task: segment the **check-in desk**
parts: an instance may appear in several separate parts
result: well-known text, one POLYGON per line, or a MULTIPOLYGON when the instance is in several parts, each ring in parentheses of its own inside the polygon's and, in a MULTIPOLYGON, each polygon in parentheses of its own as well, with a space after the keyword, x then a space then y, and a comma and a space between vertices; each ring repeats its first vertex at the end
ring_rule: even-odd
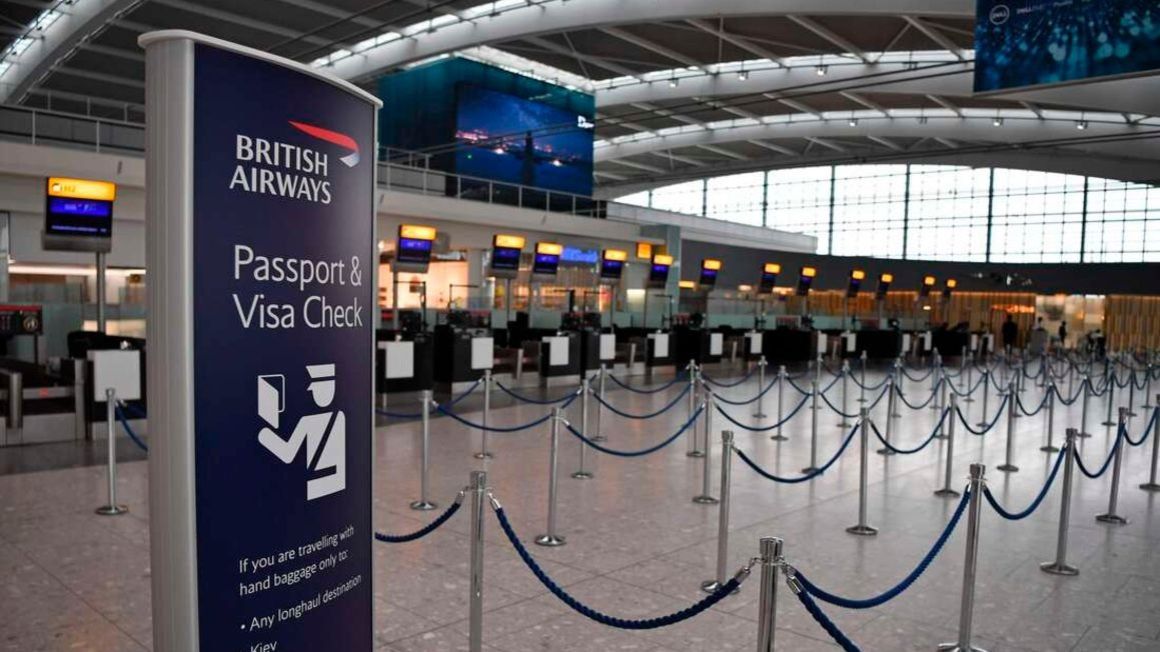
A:
POLYGON ((939 353, 941 357, 945 358, 961 356, 964 349, 968 347, 970 342, 970 336, 969 332, 957 331, 940 330, 933 333, 933 346, 939 353))
POLYGON ((581 371, 581 333, 573 331, 541 336, 540 344, 539 368, 542 386, 558 386, 562 385, 573 386, 579 383, 581 371))
POLYGON ((486 370, 492 369, 495 357, 494 339, 487 329, 462 328, 446 325, 437 325, 434 332, 434 388, 437 394, 456 394, 469 388, 474 382, 483 377, 486 370))
POLYGON ((669 366, 673 366, 675 361, 674 355, 673 336, 671 332, 659 331, 646 333, 646 351, 645 360, 646 370, 650 371, 655 368, 669 366))
POLYGON ((376 390, 379 395, 395 393, 412 392, 434 388, 434 369, 432 336, 427 333, 400 333, 387 329, 379 329, 376 334, 376 390))
POLYGON ((690 360, 696 361, 698 365, 709 363, 716 363, 720 362, 724 352, 724 333, 699 328, 677 327, 672 332, 672 338, 675 344, 675 349, 673 361, 677 368, 685 368, 690 360))
POLYGON ((763 336, 762 350, 767 360, 771 364, 799 363, 813 359, 816 355, 814 331, 795 329, 779 328, 777 329, 764 331, 763 336))
POLYGON ((857 331, 857 355, 860 356, 864 351, 869 359, 876 359, 891 360, 903 354, 905 350, 903 346, 903 332, 896 330, 873 329, 857 331))

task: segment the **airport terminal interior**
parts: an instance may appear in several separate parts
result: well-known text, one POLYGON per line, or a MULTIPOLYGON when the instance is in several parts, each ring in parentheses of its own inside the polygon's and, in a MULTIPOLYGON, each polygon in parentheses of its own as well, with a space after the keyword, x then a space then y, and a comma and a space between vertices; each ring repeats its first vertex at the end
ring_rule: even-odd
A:
POLYGON ((0 0, 0 650, 18 652, 902 652, 1160 652, 1160 6, 1153 0, 246 0, 0 0))

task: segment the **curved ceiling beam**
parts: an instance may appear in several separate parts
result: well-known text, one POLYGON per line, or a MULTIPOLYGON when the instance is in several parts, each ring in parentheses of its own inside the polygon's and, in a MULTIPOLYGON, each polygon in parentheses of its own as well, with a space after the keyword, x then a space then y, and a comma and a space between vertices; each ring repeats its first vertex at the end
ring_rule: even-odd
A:
POLYGON ((11 59, 11 66, 0 80, 0 103, 18 102, 45 76, 77 47, 120 15, 138 5, 143 0, 80 0, 61 7, 62 15, 18 57, 11 59))
POLYGON ((872 3, 861 0, 781 0, 775 4, 765 0, 718 0, 708 5, 702 0, 662 0, 627 2, 620 0, 586 0, 579 2, 545 0, 505 11, 495 16, 484 16, 443 26, 431 32, 420 33, 367 49, 334 62, 332 68, 334 73, 348 80, 359 81, 398 66, 458 50, 531 36, 603 27, 695 19, 711 15, 717 18, 802 15, 807 16, 843 15, 888 16, 910 15, 973 18, 976 6, 972 0, 878 0, 872 3))

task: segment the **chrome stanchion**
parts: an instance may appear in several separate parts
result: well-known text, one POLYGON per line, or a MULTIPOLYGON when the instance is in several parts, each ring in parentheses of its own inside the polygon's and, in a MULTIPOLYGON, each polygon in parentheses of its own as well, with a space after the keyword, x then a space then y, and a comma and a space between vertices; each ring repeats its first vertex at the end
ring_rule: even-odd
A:
POLYGON ((1081 408, 1081 422, 1079 431, 1077 436, 1083 438, 1092 437, 1088 430, 1088 419, 1089 405, 1091 393, 1091 386, 1090 375, 1084 374, 1081 380, 1081 385, 1083 393, 1081 408))
POLYGON ((1013 448, 1015 432, 1015 426, 1014 419, 1018 409, 1017 397, 1018 385, 1017 381, 1013 381, 1008 387, 1008 404, 1007 435, 1005 453, 1005 460, 1004 464, 997 466, 997 470, 1005 472, 1019 472, 1019 467, 1013 464, 1013 448))
POLYGON ((960 622, 957 642, 938 645, 939 652, 986 652, 981 648, 972 645, 973 614, 977 569, 981 518, 983 499, 985 466, 981 464, 970 464, 970 504, 968 510, 968 526, 966 538, 966 550, 964 563, 963 584, 960 608, 960 622))
POLYGON ((605 400, 606 384, 606 377, 607 369, 605 363, 601 362, 599 367, 597 392, 600 399, 595 407, 595 432, 590 439, 596 442, 603 442, 608 439, 603 435, 602 424, 602 416, 604 409, 603 404, 605 400))
POLYGON ((975 402, 972 389, 973 387, 973 381, 974 361, 972 360, 966 367, 966 383, 965 388, 967 393, 962 402, 969 403, 975 402))
MULTIPOLYGON (((902 364, 901 360, 896 358, 893 371, 894 379, 891 386, 892 390, 896 388, 898 393, 904 395, 905 383, 905 377, 902 372, 902 364)), ((889 410, 888 415, 889 419, 901 418, 900 409, 894 401, 894 392, 888 397, 891 400, 888 403, 889 410)))
POLYGON ((761 584, 759 597, 758 618, 758 639, 757 652, 775 652, 775 642, 777 599, 777 584, 780 571, 784 563, 783 552, 783 540, 775 537, 762 537, 760 541, 761 584))
POLYGON ((483 388, 483 403, 482 424, 485 428, 481 428, 481 450, 473 456, 477 459, 490 459, 494 456, 489 452, 488 447, 489 432, 487 428, 489 421, 491 402, 492 370, 486 369, 482 380, 483 388))
POLYGON ((703 387, 704 396, 704 448, 702 482, 702 493, 691 500, 697 504, 704 504, 709 505, 718 503, 718 499, 711 496, 711 455, 710 434, 712 430, 714 402, 714 397, 711 389, 707 386, 703 387))
POLYGON ((430 425, 430 409, 433 403, 432 390, 426 389, 421 391, 421 465, 420 482, 421 486, 420 499, 412 502, 409 508, 419 511, 430 511, 437 508, 437 504, 429 500, 429 447, 430 425))
POLYGON ((1041 570, 1050 574, 1072 576, 1079 574, 1079 569, 1067 563, 1068 530, 1070 517, 1071 499, 1076 451, 1076 440, 1078 436, 1077 430, 1069 427, 1066 431, 1064 473, 1061 497, 1061 510, 1059 524, 1056 559, 1052 562, 1046 562, 1040 565, 1041 570))
POLYGON ((1112 482, 1109 497, 1108 511, 1095 517, 1097 522, 1121 525, 1127 525, 1129 520, 1117 513, 1118 499, 1121 476, 1124 445, 1123 441, 1129 410, 1125 407, 1119 407, 1119 423, 1115 440, 1112 475, 1112 482))
POLYGON ((127 506, 118 504, 116 492, 117 473, 116 464, 116 430, 115 416, 116 396, 115 389, 107 387, 105 396, 106 400, 107 442, 107 504, 96 509, 95 512, 100 515, 112 516, 124 514, 129 511, 127 506))
MULTIPOLYGON (((1150 473, 1149 481, 1140 485, 1139 488, 1146 491, 1153 492, 1160 491, 1160 483, 1157 476, 1158 466, 1158 461, 1160 461, 1160 422, 1153 420, 1153 426, 1152 437, 1153 443, 1151 456, 1150 473)), ((1152 409, 1160 410, 1160 394, 1156 398, 1157 407, 1152 409)))
POLYGON ((474 471, 471 475, 471 484, 468 489, 471 495, 470 554, 469 633, 469 652, 482 652, 483 622, 483 587, 484 565, 484 526, 485 520, 484 515, 485 495, 487 491, 487 473, 483 471, 474 471))
MULTIPOLYGON (((763 354, 758 361, 758 385, 759 391, 765 387, 765 371, 767 364, 766 358, 763 354)), ((767 416, 764 412, 764 394, 759 395, 755 413, 751 416, 761 419, 767 416)), ((784 365, 779 368, 784 371, 784 365)))
MULTIPOLYGON (((698 375, 695 361, 690 360, 689 365, 689 373, 690 377, 688 409, 689 419, 691 420, 696 411, 698 375)), ((700 458, 706 454, 698 448, 698 440, 696 424, 692 424, 689 429, 687 457, 700 458)))
POLYGON ((803 473, 810 473, 817 470, 818 434, 818 390, 817 379, 811 380, 811 398, 812 402, 811 423, 810 460, 809 466, 802 470, 803 473))
POLYGON ((988 398, 990 393, 991 371, 988 367, 983 370, 983 379, 981 386, 983 391, 982 400, 982 412, 980 421, 975 425, 980 428, 985 428, 988 424, 987 418, 988 408, 988 398))
POLYGON ((850 370, 848 362, 844 360, 841 370, 842 385, 841 420, 836 426, 840 428, 849 428, 852 424, 849 423, 846 416, 848 403, 848 382, 850 370))
POLYGON ((777 420, 778 424, 775 435, 770 438, 775 441, 784 441, 789 439, 782 434, 783 407, 785 386, 788 381, 785 365, 779 365, 778 372, 778 389, 777 412, 777 420))
POLYGON ((940 409, 940 401, 945 400, 945 384, 947 376, 945 369, 940 363, 931 374, 931 392, 932 398, 930 404, 930 410, 935 411, 940 409))
MULTIPOLYGON (((887 416, 886 420, 884 438, 887 443, 892 442, 892 424, 893 420, 891 416, 893 412, 896 392, 895 391, 894 376, 888 378, 887 383, 887 389, 888 393, 887 400, 887 416)), ((884 446, 876 452, 885 456, 896 455, 895 451, 887 446, 884 446)), ((861 424, 865 426, 865 420, 861 424)))
POLYGON ((1134 410, 1135 402, 1135 371, 1134 368, 1132 372, 1129 376, 1129 397, 1127 405, 1127 415, 1129 418, 1137 416, 1134 410))
POLYGON ((1106 384, 1107 390, 1107 410, 1105 422, 1099 424, 1107 427, 1118 425, 1113 419, 1113 409, 1114 397, 1116 386, 1116 381, 1114 372, 1107 374, 1107 380, 1106 384))
POLYGON ((1056 389, 1054 379, 1048 379, 1046 387, 1047 413, 1047 444, 1039 449, 1044 452, 1058 452, 1059 448, 1055 446, 1053 442, 1056 389))
POLYGON ((714 580, 706 581, 701 584, 702 590, 708 593, 714 593, 728 581, 727 568, 729 545, 728 541, 731 500, 731 470, 734 432, 726 430, 722 432, 720 495, 721 495, 718 518, 718 544, 716 566, 716 576, 714 580))
POLYGON ((535 543, 541 546, 550 547, 558 547, 566 544, 566 539, 557 533, 558 466, 559 430, 562 419, 561 408, 554 407, 551 414, 549 466, 547 533, 536 538, 535 543))
POLYGON ((950 397, 950 402, 949 411, 946 418, 949 422, 946 439, 947 445, 946 454, 944 483, 943 487, 935 491, 934 495, 942 497, 957 497, 961 494, 953 488, 952 483, 953 461, 955 437, 955 428, 957 404, 957 395, 952 393, 950 397))
MULTIPOLYGON (((580 434, 586 438, 588 435, 589 398, 590 390, 589 381, 586 377, 581 380, 580 434)), ((586 442, 581 439, 579 449, 579 463, 578 470, 571 475, 571 478, 585 480, 594 478, 594 474, 586 469, 586 453, 588 446, 586 442)))
MULTIPOLYGON (((1145 402, 1142 407, 1146 410, 1154 407, 1149 402, 1152 396, 1151 388, 1153 373, 1153 367, 1151 362, 1146 364, 1145 373, 1145 402)), ((1156 405, 1160 405, 1160 400, 1158 400, 1156 405)))
MULTIPOLYGON (((947 388, 950 382, 944 373, 940 384, 941 390, 939 398, 941 403, 941 410, 945 411, 947 406, 947 388)), ((947 439, 947 435, 945 430, 939 429, 934 433, 933 438, 943 440, 947 439)), ((956 396, 955 393, 951 391, 950 395, 953 400, 956 396)))
POLYGON ((861 377, 859 397, 856 402, 863 404, 867 403, 867 399, 865 394, 867 382, 866 375, 866 371, 868 355, 866 350, 863 350, 860 355, 860 379, 861 377))
POLYGON ((867 524, 868 461, 869 444, 868 434, 871 427, 869 421, 868 410, 863 408, 860 415, 859 424, 860 455, 859 464, 859 504, 858 523, 845 529, 849 533, 861 536, 873 536, 879 533, 877 529, 867 524))

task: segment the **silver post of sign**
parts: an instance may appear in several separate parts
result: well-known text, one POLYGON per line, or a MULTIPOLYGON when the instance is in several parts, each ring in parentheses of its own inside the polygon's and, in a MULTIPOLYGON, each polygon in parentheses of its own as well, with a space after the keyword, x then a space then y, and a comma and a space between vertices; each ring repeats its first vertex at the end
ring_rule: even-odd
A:
POLYGON ((117 475, 116 464, 116 428, 115 417, 116 395, 115 388, 106 388, 107 452, 107 493, 108 503, 96 509, 96 513, 100 515, 113 516, 128 513, 128 507, 117 503, 116 488, 117 475))
POLYGON ((980 420, 976 425, 977 427, 986 428, 988 424, 987 420, 988 406, 988 398, 990 393, 991 375, 991 369, 985 368, 983 372, 983 379, 981 383, 982 391, 982 412, 980 420))
POLYGON ((715 579, 702 583, 701 588, 708 593, 714 593, 728 581, 727 569, 729 546, 729 525, 731 502, 731 470, 734 433, 728 430, 721 433, 722 441, 720 492, 721 497, 720 501, 718 519, 718 544, 715 579))
MULTIPOLYGON (((696 413, 697 403, 697 384, 698 378, 696 365, 695 361, 690 360, 688 367, 689 371, 688 410, 689 420, 691 421, 696 413)), ((698 448, 698 440, 696 424, 691 424, 689 430, 687 453, 687 457, 700 458, 706 454, 698 448)))
POLYGON ((710 434, 712 430, 713 419, 712 414, 715 406, 713 392, 706 385, 703 389, 704 397, 703 409, 704 435, 704 451, 702 477, 702 492, 691 500, 695 503, 707 505, 717 504, 719 500, 711 495, 711 457, 710 434))
POLYGON ((785 386, 788 382, 788 378, 785 365, 779 365, 778 374, 777 423, 776 433, 770 438, 775 441, 786 441, 788 438, 782 434, 783 420, 783 410, 785 386))
MULTIPOLYGON (((580 409, 581 413, 580 421, 581 423, 580 432, 583 437, 587 437, 589 432, 588 428, 589 406, 588 402, 590 391, 589 379, 585 377, 581 381, 581 405, 580 409)), ((594 478, 594 474, 586 469, 586 451, 588 447, 587 443, 581 439, 579 449, 579 465, 578 470, 571 475, 571 478, 585 480, 594 478)))
POLYGON ((760 543, 761 581, 758 612, 759 624, 757 652, 775 652, 775 642, 777 599, 777 586, 779 575, 784 563, 783 552, 783 540, 775 537, 762 537, 760 543))
POLYGON ((848 361, 843 360, 841 371, 842 386, 841 421, 836 425, 840 428, 847 428, 851 426, 847 419, 848 395, 848 384, 850 369, 848 361))
POLYGON ((1070 517, 1071 501, 1076 450, 1076 441, 1078 434, 1077 429, 1069 428, 1066 431, 1064 473, 1061 500, 1060 515, 1056 559, 1052 562, 1046 562, 1040 565, 1041 570, 1050 574, 1069 576, 1079 575, 1079 569, 1067 563, 1068 532, 1070 517))
POLYGON ((1117 513, 1119 489, 1121 479, 1122 463, 1126 425, 1130 409, 1125 407, 1119 407, 1119 424, 1115 440, 1113 456, 1112 482, 1109 497, 1108 511, 1095 517, 1097 522, 1119 525, 1127 525, 1129 520, 1117 513))
POLYGON ((607 368, 605 363, 601 361, 599 369, 597 381, 597 394, 599 399, 595 408, 595 431, 591 438, 592 441, 599 442, 603 442, 608 439, 603 434, 602 426, 603 402, 605 401, 607 368))
POLYGON ((1046 389, 1047 413, 1047 443, 1039 449, 1044 452, 1058 452, 1059 448, 1054 445, 1053 441, 1055 408, 1055 399, 1056 389, 1053 377, 1047 381, 1046 389))
POLYGON ((1078 436, 1082 438, 1092 437, 1088 430, 1088 416, 1091 391, 1090 375, 1084 374, 1081 380, 1081 388, 1083 393, 1081 407, 1081 422, 1078 436))
MULTIPOLYGON (((895 385, 894 376, 887 377, 887 413, 884 437, 885 442, 889 444, 892 440, 892 424, 893 420, 892 415, 894 409, 895 395, 895 385)), ((896 454, 894 450, 888 446, 884 446, 876 451, 879 454, 889 456, 896 454)), ((861 425, 864 427, 868 424, 863 420, 861 425)))
POLYGON ((1019 471, 1019 467, 1013 463, 1013 449, 1015 433, 1015 424, 1014 419, 1018 409, 1017 382, 1013 380, 1008 387, 1007 426, 1007 435, 1005 451, 1005 461, 1002 465, 996 466, 997 470, 1009 473, 1019 471))
POLYGON ((433 405, 432 390, 426 389, 421 391, 421 462, 420 477, 421 491, 420 499, 412 502, 409 508, 419 511, 430 511, 437 508, 437 504, 429 500, 429 447, 430 425, 430 410, 433 405))
POLYGON ((860 385, 859 398, 857 399, 857 403, 864 404, 868 401, 865 394, 867 381, 866 377, 867 359, 867 351, 863 350, 860 355, 860 385))
POLYGON ((942 497, 956 497, 961 496, 959 492, 953 488, 952 483, 953 463, 955 436, 955 428, 957 404, 957 395, 952 393, 950 397, 950 404, 946 418, 950 421, 947 427, 947 445, 945 466, 944 483, 943 487, 935 491, 934 495, 942 497))
POLYGON ((492 371, 486 368, 482 381, 483 387, 483 407, 481 435, 481 447, 480 452, 476 453, 474 457, 481 460, 490 459, 494 456, 488 449, 489 432, 488 427, 491 403, 492 371))
POLYGON ((858 424, 860 445, 859 472, 859 504, 858 523, 845 529, 848 533, 861 536, 873 536, 879 533, 877 529, 867 524, 868 462, 869 443, 868 434, 871 427, 867 408, 862 408, 858 424))
POLYGON ((485 509, 485 499, 487 492, 487 473, 483 471, 473 471, 471 475, 471 483, 468 489, 471 495, 470 554, 469 635, 469 652, 482 652, 483 620, 483 591, 485 543, 484 539, 485 509))
POLYGON ((970 499, 963 578, 963 584, 960 607, 960 622, 957 642, 940 645, 937 649, 941 652, 986 652, 972 643, 973 615, 978 558, 985 467, 981 464, 970 464, 970 499))
MULTIPOLYGON (((1158 468, 1158 461, 1160 461, 1160 420, 1154 418, 1152 421, 1152 439, 1153 443, 1151 455, 1150 474, 1149 481, 1140 485, 1139 488, 1146 491, 1153 492, 1160 491, 1160 483, 1157 476, 1158 468)), ((1152 409, 1160 410, 1160 395, 1156 395, 1156 406, 1152 409)))
POLYGON ((550 422, 549 482, 548 494, 547 533, 536 538, 536 544, 547 547, 558 547, 566 544, 566 539, 557 533, 558 466, 559 429, 562 418, 560 407, 553 407, 550 422))
POLYGON ((1110 372, 1107 377, 1106 388, 1107 386, 1107 409, 1105 422, 1099 424, 1108 427, 1117 425, 1117 422, 1113 420, 1113 409, 1114 397, 1116 386, 1116 380, 1114 372, 1110 372))
MULTIPOLYGON (((758 367, 758 385, 759 391, 765 387, 765 371, 767 364, 766 358, 763 354, 757 363, 758 367)), ((753 415, 754 418, 764 418, 767 416, 764 412, 764 394, 759 394, 756 411, 753 415)), ((784 365, 779 368, 784 370, 784 365)))
POLYGON ((96 288, 97 330, 104 334, 107 330, 107 314, 106 293, 107 265, 107 254, 103 252, 96 252, 96 288))
POLYGON ((816 378, 811 381, 811 392, 810 396, 812 401, 811 422, 810 461, 809 466, 802 470, 803 473, 812 473, 818 469, 818 462, 817 458, 818 448, 818 384, 816 378))

